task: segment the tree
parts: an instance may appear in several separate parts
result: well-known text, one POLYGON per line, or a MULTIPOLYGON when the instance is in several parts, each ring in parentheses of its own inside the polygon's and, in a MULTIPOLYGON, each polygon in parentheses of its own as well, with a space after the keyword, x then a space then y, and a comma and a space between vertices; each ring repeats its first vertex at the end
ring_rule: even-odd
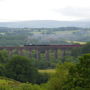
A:
MULTIPOLYGON (((67 90, 71 90, 73 87, 73 90, 75 89, 76 90, 76 87, 77 88, 81 88, 83 90, 83 89, 86 90, 90 90, 90 54, 87 54, 83 55, 82 58, 81 56, 79 60, 81 61, 76 65, 76 66, 71 68, 69 72, 68 78, 69 78, 67 82, 68 83, 66 87, 67 88, 69 89, 67 90)), ((78 90, 80 89, 77 89, 78 90)))
POLYGON ((5 76, 5 69, 4 65, 0 64, 0 76, 5 76))
POLYGON ((30 82, 35 83, 37 78, 38 73, 36 68, 35 68, 32 66, 30 61, 27 57, 23 56, 14 55, 11 59, 6 66, 6 76, 13 79, 23 82, 30 82))
POLYGON ((71 49, 71 56, 76 57, 81 55, 81 49, 83 48, 79 47, 78 48, 76 47, 75 47, 71 49))
POLYGON ((3 64, 7 63, 8 61, 8 54, 7 50, 4 50, 0 51, 0 63, 3 64))
POLYGON ((83 46, 81 50, 82 54, 90 53, 90 42, 87 43, 87 44, 83 46))
POLYGON ((48 90, 63 90, 64 84, 66 80, 67 82, 68 77, 67 79, 68 75, 68 73, 71 66, 72 68, 73 64, 74 63, 68 62, 63 63, 65 64, 60 64, 57 66, 55 75, 49 80, 48 85, 48 90))

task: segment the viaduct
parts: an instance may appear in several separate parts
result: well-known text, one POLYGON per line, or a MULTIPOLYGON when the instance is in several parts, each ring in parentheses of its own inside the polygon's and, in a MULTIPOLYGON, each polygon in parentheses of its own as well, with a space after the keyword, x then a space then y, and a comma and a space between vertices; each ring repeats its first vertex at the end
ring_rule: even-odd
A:
POLYGON ((14 49, 18 51, 18 54, 23 55, 22 52, 24 50, 25 50, 29 51, 30 55, 32 54, 32 50, 35 50, 36 52, 36 59, 39 60, 40 58, 40 52, 43 50, 45 52, 45 56, 46 60, 49 60, 49 50, 53 50, 54 52, 54 56, 56 60, 58 57, 58 50, 61 50, 62 52, 62 59, 65 55, 66 51, 71 50, 73 48, 77 47, 78 48, 84 46, 82 45, 25 45, 21 47, 0 47, 0 51, 1 50, 5 49, 9 51, 9 54, 12 54, 12 52, 14 49))

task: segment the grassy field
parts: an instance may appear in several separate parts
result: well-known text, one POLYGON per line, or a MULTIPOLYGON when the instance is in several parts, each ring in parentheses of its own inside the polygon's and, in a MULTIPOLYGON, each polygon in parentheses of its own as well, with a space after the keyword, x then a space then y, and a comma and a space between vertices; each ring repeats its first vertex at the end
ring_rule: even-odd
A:
POLYGON ((39 72, 44 73, 55 73, 55 69, 47 69, 43 70, 39 70, 39 72))
MULTIPOLYGON (((74 41, 72 42, 74 43, 85 44, 86 44, 86 42, 74 41)), ((73 41, 65 41, 69 43, 73 41)))

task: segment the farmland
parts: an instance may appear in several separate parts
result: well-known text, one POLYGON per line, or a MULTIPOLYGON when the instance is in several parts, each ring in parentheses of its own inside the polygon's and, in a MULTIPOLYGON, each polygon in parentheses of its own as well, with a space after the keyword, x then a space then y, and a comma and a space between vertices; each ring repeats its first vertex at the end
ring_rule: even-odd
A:
POLYGON ((74 28, 70 27, 72 28, 68 27, 70 28, 66 27, 60 28, 6 28, 2 27, 4 28, 0 28, 0 46, 22 46, 26 44, 38 44, 36 45, 41 44, 41 45, 44 44, 65 44, 63 45, 68 44, 72 44, 81 42, 83 45, 83 41, 84 43, 90 41, 90 29, 86 28, 78 28, 72 27, 74 28))

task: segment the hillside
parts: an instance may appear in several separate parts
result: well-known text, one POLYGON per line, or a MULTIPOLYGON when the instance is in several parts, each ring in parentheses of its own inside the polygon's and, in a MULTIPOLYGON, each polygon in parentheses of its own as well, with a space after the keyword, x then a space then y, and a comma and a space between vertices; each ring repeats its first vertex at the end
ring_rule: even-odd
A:
POLYGON ((60 44, 65 44, 63 45, 67 44, 80 43, 78 42, 84 43, 90 41, 90 29, 88 28, 84 28, 80 27, 82 28, 78 27, 80 28, 76 27, 67 27, 51 28, 12 28, 0 27, 0 46, 22 46, 26 44, 35 44, 39 45, 38 44, 42 45, 43 44, 50 44, 48 45, 53 44, 57 45, 60 44))

